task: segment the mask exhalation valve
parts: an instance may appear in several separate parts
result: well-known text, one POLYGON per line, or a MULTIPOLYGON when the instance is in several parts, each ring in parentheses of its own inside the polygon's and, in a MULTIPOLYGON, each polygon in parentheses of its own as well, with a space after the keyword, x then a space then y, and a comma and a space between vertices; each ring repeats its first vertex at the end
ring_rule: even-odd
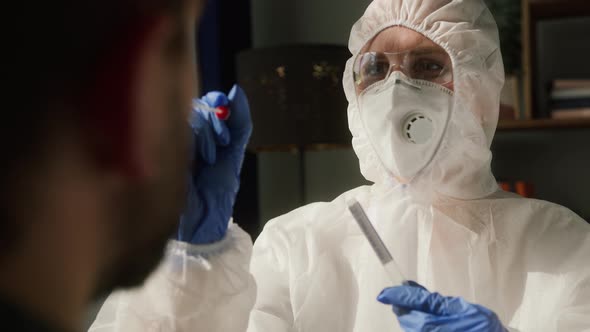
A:
POLYGON ((416 144, 425 144, 432 138, 434 130, 434 126, 432 120, 424 115, 420 114, 412 114, 405 122, 404 127, 402 131, 406 139, 410 142, 416 144))

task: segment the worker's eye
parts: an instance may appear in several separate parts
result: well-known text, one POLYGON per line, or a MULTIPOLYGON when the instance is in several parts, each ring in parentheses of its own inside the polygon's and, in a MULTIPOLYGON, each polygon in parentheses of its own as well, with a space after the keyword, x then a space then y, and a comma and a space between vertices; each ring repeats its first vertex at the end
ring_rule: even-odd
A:
POLYGON ((416 79, 430 80, 439 77, 443 72, 445 68, 445 64, 436 60, 427 58, 421 58, 414 62, 411 68, 411 76, 416 79))
POLYGON ((382 79, 386 76, 389 69, 389 62, 381 61, 377 59, 376 61, 365 64, 362 69, 362 76, 368 79, 382 79))
POLYGON ((358 86, 366 88, 372 84, 382 80, 386 78, 390 67, 388 59, 384 54, 373 52, 369 52, 361 55, 357 61, 355 73, 355 80, 358 86))

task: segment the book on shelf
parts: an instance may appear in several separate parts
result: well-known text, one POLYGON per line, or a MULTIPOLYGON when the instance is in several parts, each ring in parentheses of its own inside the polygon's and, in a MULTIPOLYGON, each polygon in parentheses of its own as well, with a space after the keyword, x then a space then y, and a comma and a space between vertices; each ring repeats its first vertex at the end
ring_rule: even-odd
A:
POLYGON ((552 119, 570 120, 571 119, 590 119, 590 107, 586 108, 568 109, 556 109, 552 111, 551 116, 552 119))
POLYGON ((590 107, 590 97, 588 98, 582 98, 560 99, 554 99, 550 101, 551 109, 571 109, 586 108, 590 107))
POLYGON ((590 98, 590 87, 585 88, 583 87, 579 87, 581 88, 553 89, 550 96, 552 100, 567 99, 590 98))
POLYGON ((551 111, 551 119, 557 119, 569 120, 590 118, 590 80, 583 79, 573 80, 566 80, 558 79, 553 82, 550 97, 549 104, 551 111))
POLYGON ((553 88, 554 90, 577 89, 582 89, 586 88, 590 89, 590 79, 558 79, 553 82, 553 88))
MULTIPOLYGON (((568 89, 584 87, 589 87, 588 82, 590 78, 590 66, 587 65, 590 52, 588 46, 588 31, 590 31, 590 16, 586 17, 583 12, 579 15, 551 16, 537 19, 534 24, 534 44, 533 74, 535 87, 532 93, 536 99, 535 106, 536 116, 543 118, 550 117, 551 109, 562 108, 551 105, 550 85, 556 82, 556 89, 568 89)), ((589 4, 589 0, 579 0, 583 3, 589 4)), ((540 0, 536 2, 547 2, 540 0)))

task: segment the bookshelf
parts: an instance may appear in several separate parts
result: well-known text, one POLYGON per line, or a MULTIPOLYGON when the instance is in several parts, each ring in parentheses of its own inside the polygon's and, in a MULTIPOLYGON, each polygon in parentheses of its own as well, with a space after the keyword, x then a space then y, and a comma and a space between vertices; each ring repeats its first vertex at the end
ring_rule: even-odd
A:
MULTIPOLYGON (((535 82, 539 81, 539 70, 536 62, 537 36, 537 24, 542 21, 579 17, 586 17, 590 16, 590 1, 586 0, 520 0, 522 5, 522 54, 524 102, 524 118, 526 119, 523 123, 518 125, 510 123, 506 126, 511 129, 515 127, 529 129, 534 129, 537 125, 543 128, 555 128, 588 127, 586 121, 579 120, 571 121, 564 121, 544 120, 538 123, 536 122, 531 123, 529 119, 537 118, 538 114, 534 113, 541 111, 539 106, 536 100, 539 93, 539 89, 535 82)), ((572 78, 567 75, 561 78, 572 78)))

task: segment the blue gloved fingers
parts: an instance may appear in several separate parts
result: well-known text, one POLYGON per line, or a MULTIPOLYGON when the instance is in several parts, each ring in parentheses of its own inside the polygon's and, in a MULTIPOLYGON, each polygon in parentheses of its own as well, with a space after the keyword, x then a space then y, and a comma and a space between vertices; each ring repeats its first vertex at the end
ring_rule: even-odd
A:
POLYGON ((244 150, 249 140, 253 128, 249 104, 246 94, 238 85, 234 85, 228 96, 230 102, 231 116, 226 122, 232 137, 232 146, 236 147, 242 150, 244 150))
POLYGON ((207 208, 202 215, 202 220, 214 221, 216 222, 203 222, 198 224, 190 239, 190 243, 207 244, 216 242, 222 240, 225 235, 229 221, 231 218, 231 213, 233 206, 233 199, 235 195, 225 191, 219 192, 208 192, 210 191, 201 193, 204 202, 216 201, 216 205, 212 208, 207 208))
MULTIPOLYGON (((418 283, 414 281, 410 280, 407 280, 401 283, 405 286, 417 287, 422 289, 427 290, 427 289, 418 283)), ((396 306, 392 306, 393 308, 394 313, 398 316, 401 316, 408 313, 409 311, 408 309, 402 308, 396 306)))
POLYGON ((452 325, 456 330, 463 331, 482 331, 505 332, 507 331, 498 317, 492 310, 482 306, 469 303, 462 299, 456 298, 464 304, 462 304, 465 308, 462 313, 449 316, 450 317, 456 317, 452 325))
POLYGON ((227 146, 230 142, 230 135, 227 127, 214 113, 197 108, 192 110, 190 120, 190 124, 195 134, 195 140, 194 145, 197 151, 197 156, 201 158, 206 164, 214 164, 217 159, 217 146, 227 146))
POLYGON ((229 106, 229 100, 227 96, 223 93, 218 91, 211 91, 201 98, 201 100, 208 104, 211 107, 229 106))
POLYGON ((409 332, 427 331, 448 332, 452 331, 461 332, 507 332, 494 312, 482 306, 470 303, 459 297, 446 297, 439 294, 430 292, 422 286, 412 281, 406 281, 404 285, 385 289, 378 297, 379 301, 393 306, 393 310, 398 317, 399 322, 404 331, 409 332))
POLYGON ((194 151, 195 154, 192 160, 198 163, 203 161, 208 164, 214 163, 216 159, 216 155, 215 136, 208 119, 209 119, 208 112, 196 108, 192 108, 189 119, 189 124, 192 129, 193 135, 193 149, 190 151, 194 151))
POLYGON ((416 310, 436 315, 447 315, 461 312, 463 307, 461 301, 449 301, 453 298, 447 298, 437 293, 431 293, 422 287, 406 286, 397 286, 395 287, 387 288, 378 296, 378 300, 383 303, 391 305, 402 309, 411 310, 416 310))
POLYGON ((444 316, 439 316, 414 310, 405 315, 397 317, 399 322, 404 331, 408 332, 417 331, 458 332, 508 332, 494 313, 487 309, 484 310, 490 313, 490 315, 484 313, 475 307, 484 308, 473 304, 473 308, 466 313, 444 316))
MULTIPOLYGON (((215 137, 217 144, 224 146, 228 145, 230 141, 230 135, 227 126, 218 118, 214 112, 208 111, 195 106, 191 115, 190 122, 192 127, 196 128, 204 126, 203 121, 208 123, 208 125, 213 127, 213 131, 216 135, 215 137)), ((229 101, 223 93, 219 92, 210 92, 199 100, 211 107, 228 106, 229 101)))
MULTIPOLYGON (((436 314, 441 314, 448 315, 457 314, 465 311, 468 303, 461 298, 455 298, 440 296, 440 294, 435 293, 431 293, 428 299, 432 302, 429 305, 431 313, 436 314), (444 312, 440 311, 444 309, 444 312)), ((412 280, 408 280, 401 283, 405 286, 416 287, 428 291, 425 287, 420 284, 412 280)))
POLYGON ((200 218, 197 217, 203 215, 205 207, 202 200, 199 197, 193 182, 192 176, 189 175, 189 186, 187 194, 187 202, 183 213, 180 218, 180 224, 178 230, 177 239, 185 242, 189 242, 200 224, 200 218))
MULTIPOLYGON (((229 131, 224 122, 220 120, 214 113, 210 112, 209 113, 210 120, 213 126, 218 137, 218 144, 225 146, 229 144, 230 139, 230 135, 229 131)), ((228 108, 230 103, 228 97, 224 93, 217 91, 211 91, 205 95, 202 99, 205 103, 214 108, 222 106, 227 106, 228 108)))
POLYGON ((226 151, 228 156, 232 159, 233 171, 238 176, 240 175, 242 166, 247 145, 252 132, 252 122, 248 100, 243 90, 239 86, 235 85, 229 93, 231 113, 229 118, 226 122, 231 134, 231 144, 226 151))
POLYGON ((223 239, 227 231, 228 224, 232 214, 236 195, 239 189, 240 180, 239 176, 244 156, 245 149, 252 129, 252 125, 247 98, 241 89, 235 86, 230 94, 231 100, 221 93, 217 92, 209 93, 200 100, 211 107, 225 106, 229 105, 231 112, 228 120, 222 122, 211 112, 194 109, 191 121, 195 138, 195 150, 198 150, 197 156, 205 161, 192 168, 192 182, 195 192, 189 192, 188 198, 189 206, 182 216, 177 237, 182 241, 198 244, 212 243, 223 239))
POLYGON ((412 311, 405 315, 398 318, 399 324, 405 332, 447 332, 470 331, 468 330, 456 330, 452 325, 448 325, 443 321, 447 321, 447 317, 440 317, 418 311, 412 311))
POLYGON ((405 286, 417 287, 422 289, 427 290, 425 287, 414 281, 410 280, 407 280, 403 282, 402 285, 405 286))
POLYGON ((394 287, 386 288, 378 296, 377 300, 384 304, 394 305, 399 307, 403 307, 412 310, 420 309, 424 303, 425 304, 430 293, 423 289, 417 287, 407 286, 396 286, 394 287))
POLYGON ((419 289, 407 286, 395 286, 397 287, 386 288, 378 295, 377 300, 384 304, 391 305, 393 311, 398 317, 406 314, 410 312, 413 308, 407 304, 408 299, 412 299, 415 295, 419 289))
POLYGON ((215 163, 217 159, 217 152, 216 135, 213 130, 212 126, 209 123, 204 115, 199 115, 196 121, 198 122, 197 127, 193 127, 194 139, 194 144, 196 151, 196 161, 199 162, 199 159, 210 165, 215 163))
POLYGON ((218 118, 216 114, 212 112, 208 112, 207 118, 212 127, 215 134, 215 139, 216 143, 220 146, 226 146, 230 144, 230 134, 229 130, 223 121, 218 118))

